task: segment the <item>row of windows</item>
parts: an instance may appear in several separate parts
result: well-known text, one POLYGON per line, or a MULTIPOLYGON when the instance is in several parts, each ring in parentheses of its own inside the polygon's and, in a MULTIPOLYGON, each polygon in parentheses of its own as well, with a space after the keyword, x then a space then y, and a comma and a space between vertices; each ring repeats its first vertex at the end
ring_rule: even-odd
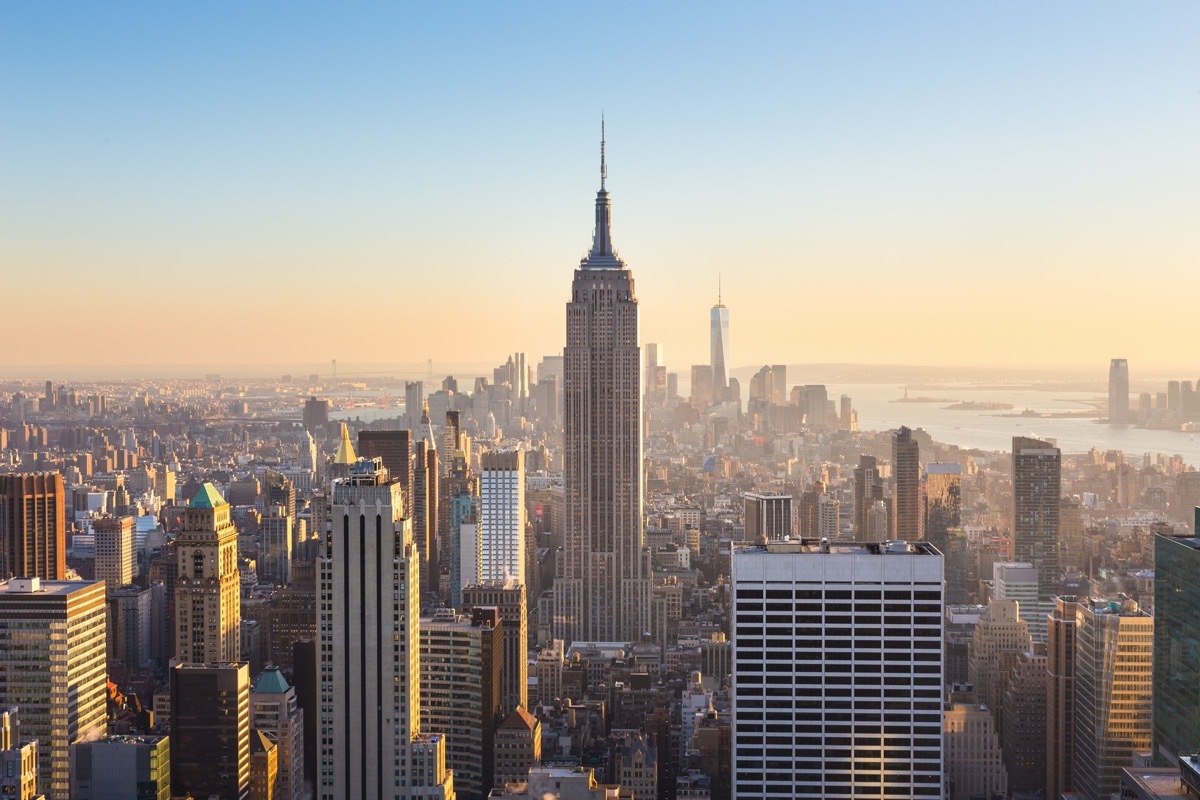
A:
POLYGON ((941 590, 895 589, 882 590, 874 589, 840 589, 798 588, 794 589, 782 588, 770 588, 766 589, 750 588, 740 581, 735 596, 738 601, 745 599, 822 599, 899 600, 911 599, 941 601, 942 595, 941 590))

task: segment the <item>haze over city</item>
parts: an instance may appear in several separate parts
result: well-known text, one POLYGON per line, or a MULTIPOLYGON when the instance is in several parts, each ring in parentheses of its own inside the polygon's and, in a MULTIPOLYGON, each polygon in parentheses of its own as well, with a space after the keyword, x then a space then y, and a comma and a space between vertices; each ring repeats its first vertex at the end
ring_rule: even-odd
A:
POLYGON ((1080 800, 1200 798, 1200 373, 1194 346, 1200 207, 1200 7, 1193 5, 875 4, 311 5, 206 3, 0 5, 0 258, 5 278, 0 387, 0 800, 825 800, 1080 800))
POLYGON ((325 7, 312 6, 8 4, 0 14, 0 253, 10 297, 41 297, 48 277, 60 288, 51 302, 10 303, 5 327, 37 336, 38 348, 5 351, 6 371, 82 364, 274 367, 298 364, 490 363, 492 346, 550 354, 561 348, 563 286, 588 243, 601 113, 606 114, 615 244, 636 273, 644 341, 661 341, 672 364, 700 363, 705 355, 705 310, 721 292, 732 318, 732 367, 782 362, 1091 369, 1098 378, 1114 353, 1129 358, 1136 375, 1189 365, 1200 248, 1193 223, 1200 215, 1200 55, 1195 4, 913 4, 865 8, 807 4, 644 6, 325 7), (403 324, 371 336, 360 328, 389 320, 403 324), (132 335, 96 336, 112 325, 132 335))

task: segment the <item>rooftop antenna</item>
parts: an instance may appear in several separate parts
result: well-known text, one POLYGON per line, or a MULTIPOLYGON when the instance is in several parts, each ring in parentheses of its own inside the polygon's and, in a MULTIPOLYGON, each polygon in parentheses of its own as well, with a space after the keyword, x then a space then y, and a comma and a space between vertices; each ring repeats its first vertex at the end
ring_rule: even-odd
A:
POLYGON ((605 185, 607 174, 605 151, 606 142, 605 141, 605 128, 604 115, 602 111, 602 128, 601 151, 601 191, 605 190, 605 185))
POLYGON ((719 272, 718 277, 718 306, 721 306, 721 276, 719 272))

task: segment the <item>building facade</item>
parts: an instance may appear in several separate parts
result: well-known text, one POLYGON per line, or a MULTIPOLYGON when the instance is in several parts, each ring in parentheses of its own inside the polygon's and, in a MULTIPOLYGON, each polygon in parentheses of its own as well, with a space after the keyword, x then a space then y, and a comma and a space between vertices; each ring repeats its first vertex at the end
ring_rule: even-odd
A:
POLYGON ((1136 753, 1151 749, 1152 663, 1154 639, 1154 619, 1129 600, 1109 601, 1090 597, 1076 607, 1075 749, 1072 773, 1075 793, 1086 800, 1101 800, 1119 791, 1121 768, 1131 764, 1136 753))
POLYGON ((323 800, 386 800, 397 796, 446 798, 453 796, 453 782, 444 770, 444 741, 434 736, 423 745, 443 752, 421 753, 421 770, 416 767, 413 744, 421 734, 419 636, 420 560, 411 536, 411 521, 404 516, 400 484, 390 480, 380 458, 353 464, 348 476, 333 483, 330 528, 318 560, 318 777, 317 796, 323 800))
POLYGON ((245 661, 215 664, 179 663, 170 669, 171 780, 173 794, 206 797, 214 795, 231 800, 247 800, 250 787, 250 758, 249 665, 245 661))
POLYGON ((421 619, 420 638, 421 725, 422 729, 443 732, 446 742, 446 761, 454 776, 455 793, 464 800, 483 800, 491 790, 493 783, 495 728, 502 722, 500 676, 503 659, 503 645, 499 612, 493 607, 476 607, 470 616, 456 615, 452 609, 439 609, 435 616, 421 619))
POLYGON ((121 735, 112 736, 92 742, 81 742, 72 746, 71 773, 71 800, 107 800, 111 798, 136 798, 140 800, 171 800, 170 737, 160 735, 121 735))
POLYGON ((763 539, 770 541, 783 541, 793 534, 793 498, 789 495, 771 495, 756 493, 746 493, 744 497, 744 538, 746 542, 758 543, 763 539))
POLYGON ((1155 594, 1155 639, 1153 667, 1153 756, 1156 764, 1166 767, 1176 765, 1179 756, 1200 753, 1200 539, 1155 535, 1155 594))
POLYGON ((231 507, 211 483, 205 483, 184 511, 182 526, 176 540, 175 553, 177 561, 175 616, 176 654, 179 661, 195 663, 230 663, 240 660, 241 630, 240 605, 240 578, 237 549, 237 529, 231 518, 231 507))
POLYGON ((106 612, 104 582, 44 581, 38 578, 14 578, 0 584, 0 674, 0 707, 20 706, 21 739, 38 740, 39 788, 52 800, 68 797, 70 745, 106 727, 106 612))
POLYGON ((266 734, 277 746, 278 776, 276 796, 282 800, 301 800, 304 796, 304 709, 300 708, 294 687, 289 686, 278 666, 268 666, 258 678, 250 695, 251 730, 266 734))
POLYGON ((730 364, 729 347, 729 311, 721 302, 719 296, 718 303, 711 308, 710 315, 710 360, 714 397, 719 402, 724 400, 728 381, 730 364))
POLYGON ((515 580, 524 581, 526 556, 525 532, 526 524, 524 451, 520 449, 503 451, 488 451, 481 456, 478 535, 480 539, 480 553, 479 574, 483 582, 515 580))
POLYGON ((1073 789, 1072 773, 1075 749, 1075 655, 1077 600, 1073 595, 1056 598, 1055 608, 1047 618, 1047 666, 1046 711, 1047 744, 1046 757, 1046 798, 1056 798, 1073 789))
POLYGON ((134 519, 128 516, 95 519, 92 525, 95 544, 95 578, 106 582, 107 586, 112 589, 132 583, 135 574, 134 529, 134 519))
POLYGON ((942 703, 943 556, 922 543, 824 544, 812 541, 734 546, 732 558, 733 624, 733 797, 743 798, 795 797, 799 786, 810 796, 941 798, 943 774, 942 703))
POLYGON ((959 528, 961 524, 962 493, 961 484, 961 468, 959 464, 934 462, 926 464, 925 473, 923 504, 923 518, 924 539, 932 544, 945 554, 949 545, 949 530, 959 528))
POLYGON ((1014 494, 1013 550, 1015 561, 1030 563, 1039 570, 1039 599, 1050 602, 1061 592, 1060 555, 1060 540, 1061 453, 1059 449, 1046 442, 1026 437, 1014 437, 1012 449, 1012 467, 1014 494))
POLYGON ((918 442, 913 438, 911 429, 902 426, 892 434, 892 476, 894 488, 893 507, 893 539, 914 542, 921 538, 920 479, 921 474, 918 442))
POLYGON ((609 194, 606 190, 603 135, 601 147, 601 187, 596 197, 593 245, 575 272, 567 315, 567 342, 564 351, 564 476, 566 503, 565 546, 556 563, 552 636, 570 641, 638 641, 649 624, 650 592, 649 557, 644 547, 643 500, 641 361, 638 334, 638 307, 632 275, 615 253, 611 237, 609 194))
POLYGON ((495 607, 499 612, 502 626, 503 660, 501 671, 501 709, 506 715, 518 708, 528 708, 529 645, 527 597, 525 585, 514 578, 506 581, 466 587, 462 593, 462 607, 465 614, 478 607, 495 607))
POLYGON ((66 577, 65 500, 62 474, 55 472, 0 474, 0 578, 17 577, 38 577, 44 580, 62 580, 66 577))
POLYGON ((1129 394, 1129 372, 1127 359, 1113 358, 1110 363, 1108 390, 1108 422, 1113 423, 1125 423, 1130 421, 1129 394))

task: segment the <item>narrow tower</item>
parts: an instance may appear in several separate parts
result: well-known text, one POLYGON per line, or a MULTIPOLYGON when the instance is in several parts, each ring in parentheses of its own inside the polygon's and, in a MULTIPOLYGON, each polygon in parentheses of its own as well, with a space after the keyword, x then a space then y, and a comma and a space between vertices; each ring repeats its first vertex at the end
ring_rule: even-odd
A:
POLYGON ((235 662, 240 660, 240 576, 237 559, 237 529, 231 518, 231 507, 211 483, 204 483, 185 511, 175 550, 177 559, 176 598, 177 653, 179 662, 208 663, 235 662))
POLYGON ((552 636, 569 641, 584 640, 636 642, 649 627, 650 581, 643 550, 642 409, 638 308, 632 276, 613 248, 611 233, 611 207, 606 185, 605 144, 602 125, 601 156, 601 186, 596 198, 593 245, 574 273, 571 299, 567 305, 567 342, 564 351, 564 433, 566 522, 564 554, 557 562, 552 636))
POLYGON ((720 279, 718 285, 718 303, 711 308, 710 317, 710 360, 712 371, 714 401, 719 402, 724 400, 728 384, 729 346, 729 312, 721 301, 720 279))

